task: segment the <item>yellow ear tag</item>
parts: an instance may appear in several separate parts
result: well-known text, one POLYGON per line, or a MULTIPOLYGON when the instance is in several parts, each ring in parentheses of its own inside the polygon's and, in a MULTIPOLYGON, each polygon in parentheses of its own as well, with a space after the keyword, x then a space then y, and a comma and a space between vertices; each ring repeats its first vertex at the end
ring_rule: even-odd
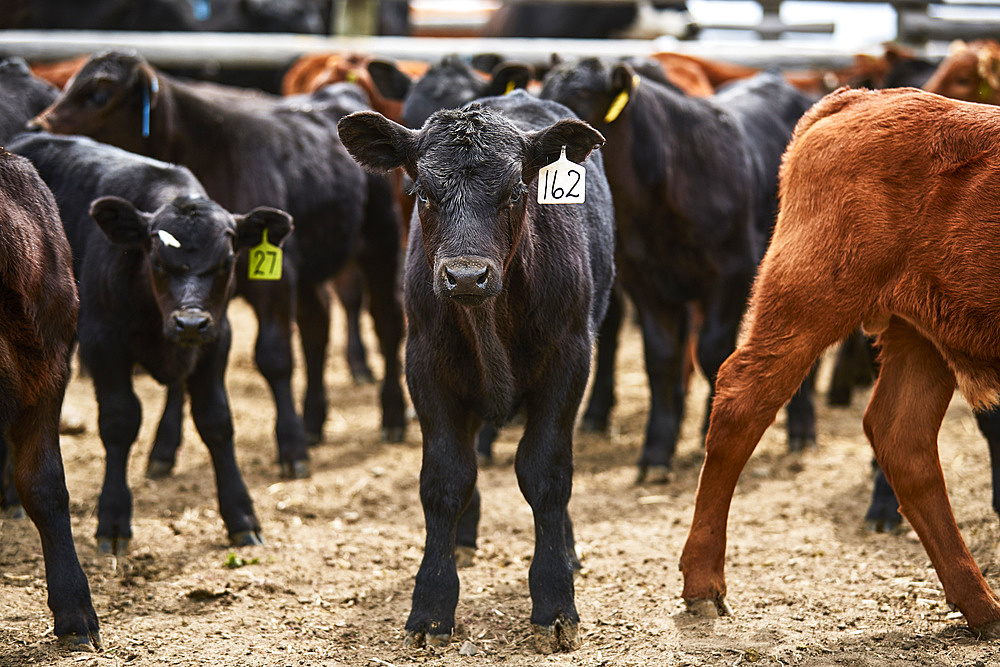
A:
POLYGON ((514 90, 515 90, 516 86, 515 82, 513 80, 509 81, 508 80, 504 94, 508 94, 514 90))
MULTIPOLYGON (((615 98, 609 108, 604 118, 605 123, 610 123, 617 119, 629 101, 629 91, 623 89, 615 98)), ((632 78, 632 89, 638 88, 640 82, 640 78, 638 74, 634 74, 632 78)))
POLYGON ((618 94, 610 106, 604 118, 605 123, 610 123, 617 119, 629 100, 629 93, 624 90, 618 94))
POLYGON ((353 70, 349 70, 346 74, 346 81, 350 83, 357 83, 359 78, 357 73, 353 70))
POLYGON ((249 268, 248 279, 253 280, 280 280, 282 272, 282 248, 269 243, 267 239, 267 230, 264 229, 261 243, 250 250, 249 257, 249 268))

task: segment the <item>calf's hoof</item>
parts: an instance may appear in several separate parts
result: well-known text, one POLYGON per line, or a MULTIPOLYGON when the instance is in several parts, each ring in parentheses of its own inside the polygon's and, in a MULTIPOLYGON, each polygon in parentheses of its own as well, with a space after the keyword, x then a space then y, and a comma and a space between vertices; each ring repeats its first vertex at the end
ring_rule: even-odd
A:
POLYGON ((532 624, 533 640, 536 652, 543 654, 549 654, 562 651, 572 651, 578 649, 581 645, 581 640, 579 634, 579 626, 577 622, 567 620, 560 615, 551 626, 544 626, 532 624))
POLYGON ((128 553, 131 538, 123 537, 105 537, 97 536, 97 547, 100 552, 120 556, 128 553))
POLYGON ((732 615, 732 611, 724 597, 720 595, 716 599, 699 598, 685 599, 687 613, 705 618, 717 618, 721 616, 725 616, 732 615))
POLYGON ((496 462, 492 454, 493 453, 487 453, 477 452, 477 463, 480 468, 492 466, 496 462))
POLYGON ((392 443, 401 443, 405 441, 405 436, 406 426, 385 426, 382 431, 384 441, 392 443))
POLYGON ((639 484, 645 483, 654 484, 666 484, 671 482, 673 478, 671 467, 667 465, 639 465, 636 483, 639 484))
POLYGON ((580 429, 585 432, 596 433, 605 433, 608 431, 609 421, 607 417, 594 416, 585 414, 580 423, 580 429))
POLYGON ((27 517, 22 505, 18 504, 14 504, 6 507, 3 511, 1 516, 6 519, 11 520, 21 520, 27 517))
POLYGON ((970 628, 972 633, 979 639, 995 639, 1000 638, 1000 620, 999 620, 974 628, 970 628))
POLYGON ((144 475, 149 479, 161 479, 169 477, 172 473, 173 468, 175 464, 174 461, 170 461, 157 459, 149 459, 147 463, 147 467, 144 475))
POLYGON ((231 546, 241 547, 246 546, 261 546, 265 544, 263 537, 259 530, 252 530, 240 531, 229 534, 229 542, 231 546))
POLYGON ((359 386, 374 384, 376 381, 373 373, 370 368, 362 368, 356 369, 352 368, 350 371, 354 385, 359 386))
POLYGON ((308 458, 295 461, 284 461, 280 462, 280 477, 283 479, 305 479, 311 477, 311 470, 308 458))
POLYGON ((314 447, 320 444, 322 440, 322 435, 318 432, 314 432, 306 431, 304 435, 304 439, 307 447, 314 447))
POLYGON ((410 648, 420 648, 425 646, 442 647, 447 646, 450 642, 451 638, 451 634, 428 634, 424 632, 416 631, 406 631, 404 639, 404 646, 410 648))
POLYGON ((72 633, 58 637, 59 641, 72 651, 92 652, 104 650, 103 642, 98 631, 94 630, 86 634, 72 633))
POLYGON ((791 453, 795 453, 804 451, 807 449, 812 449, 816 447, 816 440, 814 436, 789 436, 788 441, 788 451, 791 453))
POLYGON ((472 546, 462 545, 458 545, 455 549, 455 557, 456 567, 461 568, 465 568, 473 566, 475 563, 475 558, 476 548, 472 546))

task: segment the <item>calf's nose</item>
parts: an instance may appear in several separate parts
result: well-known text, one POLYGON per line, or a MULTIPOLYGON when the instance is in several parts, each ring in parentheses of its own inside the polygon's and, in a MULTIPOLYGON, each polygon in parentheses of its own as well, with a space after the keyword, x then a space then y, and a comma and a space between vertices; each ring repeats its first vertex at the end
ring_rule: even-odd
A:
POLYGON ((200 309, 187 308, 175 312, 171 318, 174 333, 179 341, 187 343, 198 343, 210 338, 212 334, 212 316, 207 312, 200 309))
POLYGON ((475 303, 494 295, 499 291, 500 282, 499 269, 489 260, 483 257, 462 256, 443 260, 439 264, 438 275, 439 292, 444 296, 454 298, 466 303, 475 303))
POLYGON ((487 282, 489 271, 488 265, 475 263, 464 263, 450 266, 445 265, 443 269, 445 281, 450 290, 457 294, 475 294, 483 290, 487 282))

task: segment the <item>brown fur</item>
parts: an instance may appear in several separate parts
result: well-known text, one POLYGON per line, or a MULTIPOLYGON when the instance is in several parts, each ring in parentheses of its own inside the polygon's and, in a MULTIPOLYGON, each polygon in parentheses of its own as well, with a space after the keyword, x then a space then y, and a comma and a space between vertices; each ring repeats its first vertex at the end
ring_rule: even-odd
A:
POLYGON ((996 104, 1000 104, 1000 44, 993 40, 978 40, 968 43, 957 41, 952 43, 948 55, 923 87, 927 91, 962 100, 996 104))
MULTIPOLYGON (((362 54, 316 53, 303 56, 293 64, 282 79, 282 91, 284 95, 311 93, 328 84, 346 81, 355 83, 365 91, 374 110, 397 122, 401 122, 402 100, 389 100, 380 94, 367 71, 367 63, 372 60, 373 56, 362 54)), ((396 61, 397 67, 412 78, 418 78, 424 74, 428 68, 428 64, 420 61, 396 61)))
POLYGON ((873 91, 840 89, 821 100, 800 121, 781 165, 781 206, 774 235, 755 282, 745 341, 720 369, 692 528, 682 556, 686 600, 714 599, 721 607, 725 589, 723 570, 727 513, 738 476, 763 432, 824 349, 864 321, 880 330, 882 368, 863 422, 879 462, 900 499, 900 508, 918 533, 942 581, 948 601, 962 610, 972 630, 990 636, 1000 635, 1000 601, 986 583, 961 538, 950 509, 937 456, 937 431, 956 384, 976 408, 996 403, 1000 385, 1000 195, 995 176, 1000 170, 1000 109, 960 102, 912 89, 873 91))

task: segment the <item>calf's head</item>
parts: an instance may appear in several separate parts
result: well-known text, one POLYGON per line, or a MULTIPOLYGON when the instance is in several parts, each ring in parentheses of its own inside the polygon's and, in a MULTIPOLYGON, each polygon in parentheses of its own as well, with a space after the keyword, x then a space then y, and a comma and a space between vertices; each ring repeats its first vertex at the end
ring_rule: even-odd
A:
POLYGON ((372 170, 387 170, 402 166, 413 180, 425 257, 433 273, 433 289, 437 295, 464 305, 478 305, 502 291, 505 271, 513 259, 526 227, 526 219, 537 215, 538 205, 534 199, 538 169, 556 160, 565 146, 568 159, 579 163, 604 142, 601 134, 579 119, 565 119, 539 131, 524 132, 496 110, 474 103, 461 110, 440 111, 432 115, 420 131, 410 130, 374 112, 359 112, 343 118, 338 125, 343 143, 358 162, 372 170))
POLYGON ((638 77, 632 65, 625 62, 606 64, 597 58, 589 58, 574 62, 561 63, 550 70, 543 81, 540 97, 559 102, 569 107, 583 119, 599 127, 605 127, 624 117, 624 112, 638 83, 638 77))
POLYGON ((34 119, 34 124, 53 133, 87 135, 100 141, 138 152, 151 131, 152 116, 157 108, 160 96, 159 78, 152 67, 140 56, 133 52, 111 51, 93 56, 69 82, 61 95, 34 119))
POLYGON ((957 41, 950 45, 949 54, 941 63, 929 79, 923 86, 924 90, 960 100, 993 104, 1000 104, 1000 44, 991 40, 981 40, 968 43, 957 41))
POLYGON ((211 200, 199 197, 180 197, 150 213, 137 210, 130 201, 110 196, 94 200, 89 212, 111 243, 139 250, 146 254, 150 285, 162 316, 165 337, 182 345, 195 346, 212 342, 218 335, 218 323, 223 315, 232 291, 236 255, 241 249, 259 244, 266 229, 270 243, 280 244, 292 228, 291 217, 283 211, 265 207, 256 208, 246 215, 233 215, 211 200))

